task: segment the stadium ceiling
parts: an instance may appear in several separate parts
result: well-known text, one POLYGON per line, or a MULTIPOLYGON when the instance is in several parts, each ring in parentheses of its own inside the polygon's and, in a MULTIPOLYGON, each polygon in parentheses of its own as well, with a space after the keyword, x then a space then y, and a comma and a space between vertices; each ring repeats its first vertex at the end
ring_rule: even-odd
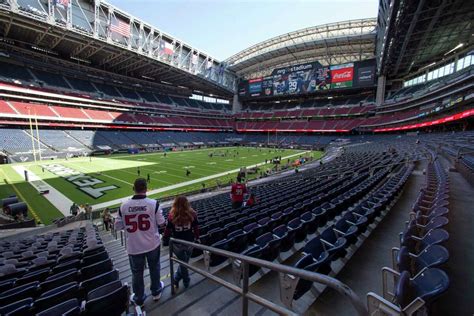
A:
POLYGON ((183 86, 191 90, 228 98, 232 97, 236 89, 236 77, 234 73, 224 69, 220 62, 203 52, 173 37, 103 1, 97 0, 40 0, 36 1, 22 0, 0 0, 0 40, 19 47, 31 49, 41 54, 58 57, 109 72, 169 86, 183 86))
POLYGON ((474 33, 474 1, 468 0, 381 0, 379 8, 377 44, 378 73, 387 76, 392 79, 399 79, 418 71, 428 68, 431 64, 443 61, 461 50, 472 49, 474 33))
POLYGON ((306 62, 318 61, 324 65, 338 64, 374 58, 377 20, 373 18, 368 18, 334 23, 311 27, 299 30, 275 37, 252 46, 232 56, 225 61, 228 68, 234 71, 240 76, 247 79, 269 75, 273 69, 306 62))

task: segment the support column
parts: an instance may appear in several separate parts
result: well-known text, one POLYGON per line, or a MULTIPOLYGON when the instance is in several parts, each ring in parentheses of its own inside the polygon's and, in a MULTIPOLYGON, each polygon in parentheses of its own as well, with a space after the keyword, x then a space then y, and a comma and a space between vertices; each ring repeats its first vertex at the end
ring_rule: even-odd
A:
POLYGON ((382 104, 384 101, 385 92, 386 78, 385 76, 379 76, 377 81, 376 100, 376 105, 378 106, 382 105, 382 104))
POLYGON ((238 94, 234 94, 233 99, 232 108, 232 112, 235 113, 241 112, 242 109, 242 105, 238 98, 238 94))

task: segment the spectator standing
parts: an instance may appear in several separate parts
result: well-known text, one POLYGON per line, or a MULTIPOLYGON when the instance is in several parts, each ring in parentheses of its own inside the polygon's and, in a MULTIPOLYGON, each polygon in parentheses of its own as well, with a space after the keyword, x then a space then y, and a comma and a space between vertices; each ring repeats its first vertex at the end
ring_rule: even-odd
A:
POLYGON ((103 223, 106 230, 106 231, 110 231, 109 230, 111 224, 111 220, 112 220, 110 212, 108 208, 105 208, 102 214, 103 223))
MULTIPOLYGON (((180 196, 174 199, 173 205, 169 214, 167 224, 164 235, 164 238, 168 239, 171 237, 192 242, 195 242, 199 240, 199 226, 196 212, 192 209, 190 204, 186 197, 180 196)), ((182 279, 185 288, 189 288, 190 280, 188 270, 185 266, 180 265, 173 277, 175 287, 179 289, 179 283, 182 279)), ((187 263, 192 253, 192 247, 191 247, 177 243, 173 245, 173 251, 177 258, 182 261, 187 263)))
POLYGON ((91 220, 92 220, 92 207, 87 203, 86 203, 84 208, 86 217, 86 219, 91 220))
POLYGON ((129 256, 130 265, 132 273, 132 288, 134 293, 132 300, 138 305, 143 305, 146 298, 144 286, 144 276, 145 260, 147 260, 150 273, 151 284, 150 288, 153 300, 158 301, 161 297, 164 283, 160 281, 160 244, 161 244, 158 226, 164 226, 165 221, 158 201, 146 197, 147 187, 146 179, 139 178, 134 181, 134 189, 135 195, 129 200, 122 203, 115 224, 117 230, 125 230, 125 234, 127 239, 127 252, 129 256))
POLYGON ((76 216, 79 212, 79 207, 74 201, 70 208, 70 213, 74 216, 76 216))
POLYGON ((237 209, 241 207, 242 207, 244 196, 247 192, 247 190, 246 185, 242 183, 242 180, 239 176, 236 183, 232 184, 231 191, 232 208, 237 209))

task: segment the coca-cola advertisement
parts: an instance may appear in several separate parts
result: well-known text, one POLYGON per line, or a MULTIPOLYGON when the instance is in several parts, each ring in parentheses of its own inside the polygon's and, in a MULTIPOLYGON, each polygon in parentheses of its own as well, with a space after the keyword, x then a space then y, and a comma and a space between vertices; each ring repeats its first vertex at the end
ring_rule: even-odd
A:
POLYGON ((345 64, 332 66, 330 67, 331 75, 331 88, 345 88, 352 87, 353 82, 354 68, 354 64, 352 63, 349 63, 345 64))

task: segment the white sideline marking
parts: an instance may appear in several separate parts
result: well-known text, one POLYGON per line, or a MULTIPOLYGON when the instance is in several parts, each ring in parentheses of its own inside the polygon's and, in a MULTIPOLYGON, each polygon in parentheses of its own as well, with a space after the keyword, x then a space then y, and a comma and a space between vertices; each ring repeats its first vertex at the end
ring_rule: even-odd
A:
MULTIPOLYGON (((184 182, 179 183, 165 187, 149 191, 147 194, 149 196, 179 188, 204 181, 222 177, 234 173, 239 172, 241 168, 237 168, 232 170, 212 175, 192 180, 184 182)), ((131 195, 126 197, 117 199, 93 205, 91 207, 95 210, 119 204, 130 199, 131 195)), ((311 151, 304 151, 286 157, 282 157, 282 159, 286 159, 306 154, 311 151)), ((263 162, 252 165, 246 167, 247 169, 261 166, 266 164, 263 162)))
POLYGON ((42 195, 50 202, 65 216, 70 215, 70 208, 73 202, 73 201, 68 198, 56 189, 43 180, 30 170, 25 168, 22 166, 11 166, 23 179, 24 177, 24 171, 27 170, 28 172, 28 176, 30 184, 36 188, 36 185, 31 182, 39 182, 42 188, 49 190, 49 194, 42 195))

